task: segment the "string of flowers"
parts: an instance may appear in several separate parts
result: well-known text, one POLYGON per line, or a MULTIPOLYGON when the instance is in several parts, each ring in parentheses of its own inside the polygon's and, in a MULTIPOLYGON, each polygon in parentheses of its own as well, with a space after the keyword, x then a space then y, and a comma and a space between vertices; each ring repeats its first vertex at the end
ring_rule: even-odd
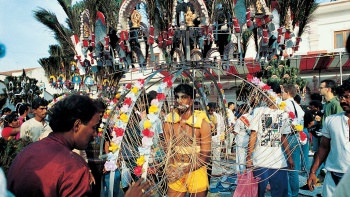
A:
MULTIPOLYGON (((110 140, 109 148, 110 152, 107 155, 107 159, 104 166, 105 166, 106 171, 114 171, 118 168, 117 164, 117 160, 119 155, 121 145, 126 128, 132 108, 131 105, 135 103, 140 93, 144 86, 144 79, 140 79, 133 84, 130 83, 123 87, 122 91, 116 95, 112 102, 112 104, 116 103, 116 100, 123 96, 127 93, 124 100, 123 104, 121 108, 116 110, 113 121, 108 122, 112 129, 111 134, 112 138, 110 140)), ((103 117, 100 127, 103 128, 106 123, 107 119, 111 114, 111 110, 107 110, 103 117)), ((110 102, 110 106, 112 106, 110 102)))
POLYGON ((277 105, 279 109, 284 111, 288 114, 291 121, 291 126, 292 130, 296 131, 299 136, 300 142, 303 146, 304 145, 307 143, 307 137, 305 133, 303 131, 303 125, 300 125, 296 116, 294 113, 294 111, 287 106, 286 102, 282 101, 280 103, 277 99, 278 95, 274 92, 273 91, 270 86, 269 86, 263 82, 258 78, 253 76, 249 74, 247 76, 247 81, 255 85, 261 89, 261 90, 266 92, 271 100, 277 105))
POLYGON ((160 112, 159 108, 161 107, 163 101, 165 100, 167 91, 169 91, 172 86, 173 82, 171 76, 166 76, 162 81, 157 91, 157 97, 152 100, 148 109, 148 113, 145 120, 144 119, 142 134, 143 135, 142 140, 142 146, 138 147, 139 153, 139 157, 136 161, 137 166, 134 169, 134 174, 137 176, 141 176, 145 179, 148 171, 152 171, 149 168, 150 159, 149 159, 151 152, 152 146, 154 143, 154 136, 156 132, 156 128, 157 124, 160 120, 158 116, 160 112))

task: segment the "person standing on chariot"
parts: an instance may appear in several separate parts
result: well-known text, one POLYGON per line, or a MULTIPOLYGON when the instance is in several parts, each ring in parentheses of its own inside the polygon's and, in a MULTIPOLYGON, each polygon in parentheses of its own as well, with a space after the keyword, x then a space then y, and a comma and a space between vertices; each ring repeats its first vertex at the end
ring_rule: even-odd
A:
POLYGON ((199 197, 207 195, 209 184, 207 173, 207 166, 210 159, 211 149, 211 131, 208 118, 205 112, 201 111, 193 111, 192 109, 196 93, 192 86, 185 84, 180 84, 174 89, 174 93, 176 101, 175 109, 167 115, 164 125, 164 131, 168 154, 169 155, 167 168, 165 168, 168 180, 168 196, 185 196, 187 192, 191 195, 199 197))

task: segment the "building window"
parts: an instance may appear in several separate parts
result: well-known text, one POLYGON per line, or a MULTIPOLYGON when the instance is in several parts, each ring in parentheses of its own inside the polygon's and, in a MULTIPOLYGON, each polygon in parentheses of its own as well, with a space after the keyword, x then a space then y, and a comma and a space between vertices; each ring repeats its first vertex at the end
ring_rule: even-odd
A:
POLYGON ((340 48, 345 48, 346 44, 346 41, 350 33, 350 30, 344 30, 342 31, 338 31, 334 32, 334 47, 335 49, 340 48))

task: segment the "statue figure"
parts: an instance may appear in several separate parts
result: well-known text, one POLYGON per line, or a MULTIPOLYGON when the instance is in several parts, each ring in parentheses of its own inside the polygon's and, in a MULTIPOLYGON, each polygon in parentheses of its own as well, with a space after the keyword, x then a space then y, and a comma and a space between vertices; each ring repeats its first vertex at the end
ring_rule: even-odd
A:
POLYGON ((256 3, 256 13, 254 14, 259 15, 263 14, 262 9, 262 5, 260 1, 261 0, 257 0, 256 3))
POLYGON ((132 26, 132 28, 140 28, 140 25, 142 17, 140 13, 136 10, 134 10, 131 16, 132 26))
POLYGON ((193 20, 197 17, 196 14, 193 14, 190 7, 189 6, 186 15, 185 13, 185 18, 187 25, 187 26, 191 27, 194 26, 193 20))

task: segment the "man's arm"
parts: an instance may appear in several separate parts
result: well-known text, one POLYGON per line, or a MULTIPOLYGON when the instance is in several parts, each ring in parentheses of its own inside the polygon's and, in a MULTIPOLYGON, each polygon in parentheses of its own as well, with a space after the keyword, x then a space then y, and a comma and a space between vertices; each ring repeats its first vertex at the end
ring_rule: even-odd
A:
POLYGON ((291 152, 289 148, 289 144, 286 136, 287 136, 286 134, 282 134, 281 138, 282 146, 284 147, 286 154, 288 158, 287 159, 289 165, 289 169, 294 169, 294 163, 292 157, 291 152))
POLYGON ((313 186, 316 182, 317 180, 316 176, 316 172, 319 167, 326 159, 329 153, 330 149, 330 140, 332 140, 328 138, 323 136, 321 139, 320 147, 319 148, 317 152, 314 156, 314 161, 310 170, 310 172, 309 177, 307 182, 310 190, 312 191, 313 190, 313 186))
POLYGON ((251 130, 251 134, 250 134, 248 146, 248 150, 246 158, 247 167, 246 165, 247 169, 248 168, 252 167, 253 164, 252 159, 252 155, 255 148, 255 144, 257 139, 257 132, 255 130, 251 130))

